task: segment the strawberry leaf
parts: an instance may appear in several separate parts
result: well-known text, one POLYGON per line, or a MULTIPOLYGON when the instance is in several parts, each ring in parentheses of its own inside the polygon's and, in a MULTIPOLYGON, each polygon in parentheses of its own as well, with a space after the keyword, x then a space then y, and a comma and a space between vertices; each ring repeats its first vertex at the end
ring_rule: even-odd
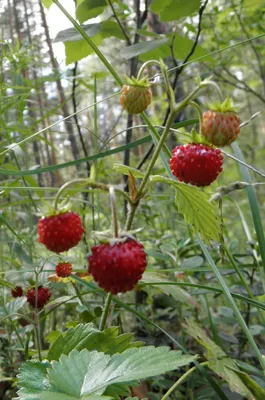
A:
POLYGON ((95 351, 90 352, 86 350, 79 352, 74 350, 67 356, 61 355, 59 362, 53 362, 52 367, 48 372, 49 382, 54 390, 73 396, 80 397, 92 394, 102 394, 107 386, 116 383, 126 383, 140 379, 158 375, 180 367, 194 361, 195 357, 188 355, 183 355, 178 351, 172 351, 167 347, 162 347, 156 348, 151 346, 140 348, 135 348, 129 349, 121 354, 115 354, 111 356, 95 351))
POLYGON ((80 351, 84 349, 101 351, 105 353, 112 354, 116 352, 120 353, 129 348, 141 346, 142 342, 132 342, 134 335, 127 333, 118 335, 119 327, 112 327, 105 330, 101 331, 93 327, 93 324, 80 324, 75 327, 71 327, 66 333, 61 333, 54 342, 49 350, 47 357, 48 360, 59 360, 59 357, 63 354, 69 354, 74 348, 80 351))
POLYGON ((218 216, 216 204, 210 203, 208 195, 197 187, 179 182, 171 179, 156 175, 149 178, 153 182, 160 182, 172 185, 176 190, 176 201, 178 210, 184 217, 187 224, 191 224, 196 232, 200 233, 204 241, 208 243, 211 239, 219 242, 221 230, 221 221, 219 216, 218 216))
POLYGON ((138 170, 135 168, 131 167, 121 164, 119 164, 115 163, 112 168, 117 171, 123 173, 124 175, 128 175, 132 174, 135 178, 142 178, 144 177, 144 173, 139 170, 138 170))

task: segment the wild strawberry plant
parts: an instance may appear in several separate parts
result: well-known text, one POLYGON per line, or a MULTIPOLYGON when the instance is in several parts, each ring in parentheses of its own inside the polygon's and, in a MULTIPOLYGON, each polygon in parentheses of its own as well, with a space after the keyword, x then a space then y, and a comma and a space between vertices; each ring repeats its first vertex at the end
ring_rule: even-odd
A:
MULTIPOLYGON (((188 94, 177 100, 174 85, 170 80, 169 68, 163 60, 148 58, 132 76, 123 78, 109 62, 91 37, 90 30, 98 27, 80 25, 110 8, 123 35, 129 44, 124 53, 135 57, 141 54, 141 43, 132 43, 111 2, 102 2, 98 5, 86 0, 76 3, 76 19, 71 16, 59 0, 44 1, 48 8, 53 2, 74 26, 62 34, 68 63, 78 60, 93 51, 114 79, 116 106, 121 107, 129 114, 128 121, 133 121, 131 115, 139 115, 144 123, 139 129, 147 129, 154 144, 150 159, 143 170, 119 163, 112 167, 120 177, 126 175, 125 185, 116 184, 116 175, 109 174, 107 184, 102 171, 106 165, 99 165, 99 160, 130 147, 95 152, 92 156, 66 163, 62 168, 83 162, 94 161, 88 177, 66 179, 53 198, 43 199, 41 209, 30 199, 35 206, 32 235, 38 246, 31 247, 2 213, 2 226, 20 242, 20 254, 26 266, 19 271, 7 271, 0 283, 9 294, 1 302, 2 320, 10 342, 14 343, 18 360, 14 360, 12 350, 8 358, 20 367, 15 380, 17 400, 140 399, 201 398, 232 398, 234 391, 242 398, 263 400, 265 393, 264 373, 265 361, 249 323, 251 307, 257 311, 254 320, 264 325, 264 304, 256 299, 226 241, 222 200, 228 193, 247 187, 259 247, 252 252, 260 278, 264 284, 263 271, 259 259, 265 260, 264 238, 256 199, 247 167, 237 143, 233 143, 234 160, 240 163, 245 182, 219 187, 210 199, 211 184, 218 186, 218 177, 228 173, 224 158, 227 153, 215 146, 227 146, 236 141, 240 130, 240 120, 229 99, 225 99, 213 78, 198 79, 188 94), (223 345, 209 300, 210 292, 223 298, 222 314, 240 333, 240 344, 230 335, 225 336, 233 343, 230 349, 223 345), (157 126, 149 114, 156 80, 149 71, 155 71, 163 83, 163 98, 167 100, 167 117, 162 125, 157 126), (188 269, 201 273, 204 267, 215 279, 215 286, 198 283, 194 278, 174 269, 175 276, 168 266, 187 256, 188 269), (150 192, 155 188, 170 195, 166 210, 172 217, 164 230, 161 201, 150 203, 150 192), (200 103, 206 92, 223 97, 221 103, 216 103, 203 115, 200 103), (231 289, 219 266, 223 267, 227 262, 233 271, 235 283, 244 288, 243 293, 231 289), (193 108, 199 119, 175 123, 179 114, 193 108), (83 193, 81 203, 85 208, 91 199, 92 209, 88 211, 77 206, 78 193, 83 193), (173 132, 181 142, 176 147, 168 145, 173 132), (207 314, 207 331, 200 325, 203 313, 207 314), (198 132, 193 128, 189 134, 183 128, 189 125, 198 125, 198 132), (135 304, 133 296, 148 298, 135 304), (165 319, 174 321, 169 331, 165 319), (140 341, 141 329, 148 333, 140 341), (156 331, 160 333, 159 342, 153 336, 156 331), (189 228, 189 240, 182 234, 189 228), (142 232, 142 221, 146 222, 144 236, 142 232), (242 304, 247 306, 247 314, 240 308, 242 304), (190 379, 200 376, 192 386, 190 379), (23 247, 30 252, 30 259, 23 247), (161 231, 157 240, 157 229, 161 231)), ((207 4, 195 0, 177 7, 172 0, 166 7, 159 1, 154 1, 149 9, 168 21, 187 16, 199 10, 201 16, 207 4)), ((20 176, 45 173, 53 170, 43 168, 16 172, 20 176)), ((167 43, 167 39, 161 37, 159 45, 146 41, 146 48, 152 50, 167 43)), ((100 29, 114 29, 112 22, 106 20, 100 25, 100 29)), ((13 143, 0 154, 5 155, 22 143, 13 143)), ((6 174, 15 174, 5 166, 3 170, 6 174)), ((95 95, 94 112, 97 116, 97 99, 95 95)), ((144 143, 145 138, 140 138, 135 145, 144 143)), ((118 2, 120 7, 127 7, 123 2, 118 2)), ((96 117, 93 125, 97 131, 96 117)), ((29 141, 34 135, 23 139, 29 141)))

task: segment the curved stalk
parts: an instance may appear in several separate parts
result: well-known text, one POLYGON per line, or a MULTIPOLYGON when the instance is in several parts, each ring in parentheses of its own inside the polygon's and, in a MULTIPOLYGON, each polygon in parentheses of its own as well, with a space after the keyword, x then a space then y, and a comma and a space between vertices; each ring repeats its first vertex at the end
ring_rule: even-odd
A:
MULTIPOLYGON (((178 379, 171 387, 162 398, 161 400, 166 400, 174 390, 188 378, 194 371, 198 369, 198 367, 196 366, 194 366, 178 379)), ((199 365, 202 367, 208 366, 208 361, 204 362, 199 365)))

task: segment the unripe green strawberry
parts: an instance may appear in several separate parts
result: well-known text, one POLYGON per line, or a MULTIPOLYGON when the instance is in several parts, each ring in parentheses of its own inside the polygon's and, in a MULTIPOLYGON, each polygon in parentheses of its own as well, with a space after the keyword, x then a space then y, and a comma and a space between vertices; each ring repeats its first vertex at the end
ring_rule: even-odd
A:
POLYGON ((220 104, 215 103, 212 108, 203 114, 201 125, 201 132, 204 137, 211 143, 216 146, 220 147, 224 146, 229 145, 236 140, 240 132, 240 120, 237 114, 233 108, 230 100, 228 98, 224 103, 220 104))
POLYGON ((152 93, 150 88, 150 84, 148 84, 145 78, 139 81, 134 78, 130 79, 127 79, 128 84, 123 85, 120 96, 120 103, 124 110, 125 110, 130 114, 138 114, 144 111, 148 107, 151 102, 152 98, 152 93))

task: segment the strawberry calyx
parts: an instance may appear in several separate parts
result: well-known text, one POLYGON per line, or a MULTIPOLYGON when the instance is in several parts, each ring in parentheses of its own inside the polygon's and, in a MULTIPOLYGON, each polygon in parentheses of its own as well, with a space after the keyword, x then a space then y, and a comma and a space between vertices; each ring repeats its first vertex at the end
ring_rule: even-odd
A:
POLYGON ((184 130, 181 130, 179 134, 178 132, 178 138, 183 144, 187 144, 191 143, 196 144, 202 144, 206 145, 210 147, 215 147, 202 135, 197 132, 195 128, 192 128, 191 132, 190 133, 184 130))
POLYGON ((135 234, 140 232, 143 229, 137 229, 129 231, 120 231, 119 233, 119 237, 113 237, 113 231, 112 226, 110 229, 103 231, 92 231, 93 235, 100 244, 105 244, 109 243, 112 246, 118 243, 123 243, 130 239, 136 241, 135 234))
POLYGON ((41 211, 36 214, 42 217, 56 216, 57 215, 66 213, 72 210, 72 204, 67 197, 67 199, 66 199, 65 199, 57 205, 56 210, 54 206, 55 205, 53 205, 45 200, 43 200, 42 205, 41 211))
POLYGON ((222 103, 215 101, 214 102, 210 104, 206 104, 207 108, 208 108, 213 111, 224 112, 235 112, 235 114, 238 110, 238 107, 235 107, 233 104, 233 100, 230 98, 226 98, 222 103))
POLYGON ((129 85, 129 86, 145 88, 148 88, 152 85, 148 82, 148 78, 146 77, 144 77, 140 79, 138 79, 133 76, 130 78, 127 76, 125 76, 125 84, 129 85))

